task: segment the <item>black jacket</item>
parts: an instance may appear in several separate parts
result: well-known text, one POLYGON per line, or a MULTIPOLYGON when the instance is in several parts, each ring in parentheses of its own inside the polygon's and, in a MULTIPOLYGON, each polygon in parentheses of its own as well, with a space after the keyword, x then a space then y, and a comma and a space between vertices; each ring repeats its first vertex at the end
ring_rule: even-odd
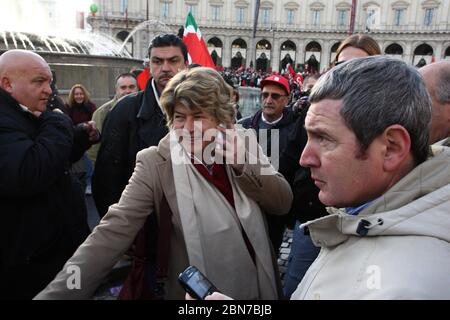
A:
MULTIPOLYGON (((14 270, 19 265, 29 265, 31 270, 35 264, 49 263, 48 274, 42 282, 48 282, 62 267, 64 263, 84 240, 88 233, 87 217, 84 196, 79 184, 68 172, 72 155, 73 132, 72 123, 66 115, 52 112, 45 112, 38 118, 23 110, 15 100, 6 92, 0 89, 0 212, 2 216, 0 231, 0 269, 14 270), (51 264, 55 257, 59 261, 51 264)), ((36 275, 28 273, 20 275, 31 283, 36 275)), ((44 287, 31 289, 35 294, 44 287)))
POLYGON ((118 201, 134 170, 136 156, 139 151, 150 146, 156 146, 159 142, 168 132, 165 118, 156 100, 150 79, 144 91, 126 96, 119 101, 106 118, 102 132, 101 144, 96 162, 93 179, 93 195, 100 217, 107 213, 108 207, 118 201))
POLYGON ((319 190, 311 178, 309 168, 305 168, 300 166, 299 162, 301 154, 307 143, 307 134, 304 125, 304 115, 297 119, 295 126, 288 139, 286 147, 280 157, 280 163, 279 172, 284 176, 291 186, 294 197, 290 213, 294 215, 301 223, 316 219, 327 214, 325 207, 320 201, 318 197, 319 190))

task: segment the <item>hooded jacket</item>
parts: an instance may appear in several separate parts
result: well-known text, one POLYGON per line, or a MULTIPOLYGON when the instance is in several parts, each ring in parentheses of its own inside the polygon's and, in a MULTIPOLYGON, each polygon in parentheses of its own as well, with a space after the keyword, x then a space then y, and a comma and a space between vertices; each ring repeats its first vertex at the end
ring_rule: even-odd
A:
POLYGON ((291 299, 450 299, 450 148, 434 147, 434 156, 415 168, 398 182, 387 192, 356 216, 340 212, 306 223, 314 243, 322 247, 320 254, 308 271, 291 299))

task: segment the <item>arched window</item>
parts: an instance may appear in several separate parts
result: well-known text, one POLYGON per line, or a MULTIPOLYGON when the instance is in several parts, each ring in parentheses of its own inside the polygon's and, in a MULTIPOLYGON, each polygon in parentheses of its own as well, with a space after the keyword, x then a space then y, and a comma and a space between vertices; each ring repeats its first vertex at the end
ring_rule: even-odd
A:
POLYGON ((265 72, 269 71, 271 56, 271 52, 272 46, 270 42, 264 39, 263 39, 256 44, 256 70, 260 70, 264 72, 265 72))
POLYGON ((450 46, 448 47, 447 48, 445 52, 444 57, 446 59, 450 59, 450 46))
POLYGON ((330 53, 330 59, 329 64, 333 63, 333 60, 334 62, 336 56, 336 52, 341 42, 336 42, 336 44, 335 42, 331 48, 330 53))
POLYGON ((236 69, 240 68, 241 66, 245 66, 246 62, 246 58, 247 46, 246 42, 242 39, 241 40, 240 38, 233 41, 232 44, 231 68, 236 69))
POLYGON ((207 47, 212 59, 216 66, 222 66, 222 51, 223 45, 222 41, 218 38, 216 37, 212 37, 214 38, 209 39, 207 43, 207 47))
POLYGON ((385 49, 385 54, 390 55, 402 55, 403 53, 403 49, 399 44, 395 43, 391 44, 385 49))
POLYGON ((414 51, 414 53, 413 64, 418 67, 421 67, 427 64, 431 63, 433 54, 434 54, 433 48, 430 45, 426 44, 420 44, 414 51))
POLYGON ((306 47, 305 54, 305 65, 307 65, 306 70, 308 72, 311 74, 318 73, 320 70, 321 49, 321 45, 317 42, 315 41, 311 41, 313 42, 308 43, 306 47))
POLYGON ((289 40, 284 42, 283 43, 280 48, 280 55, 281 59, 280 63, 280 67, 282 70, 286 69, 287 65, 290 64, 294 69, 295 67, 296 53, 296 44, 289 40))

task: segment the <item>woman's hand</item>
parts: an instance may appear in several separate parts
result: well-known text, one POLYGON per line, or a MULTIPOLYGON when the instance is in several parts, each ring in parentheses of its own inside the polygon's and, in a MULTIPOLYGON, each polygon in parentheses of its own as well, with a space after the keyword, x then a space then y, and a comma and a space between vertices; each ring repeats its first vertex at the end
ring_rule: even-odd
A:
POLYGON ((217 157, 223 157, 226 163, 230 165, 239 176, 242 172, 244 167, 245 161, 245 144, 244 140, 238 133, 233 123, 229 128, 225 128, 221 126, 218 126, 217 129, 222 134, 218 134, 216 139, 216 143, 218 146, 215 151, 217 157))

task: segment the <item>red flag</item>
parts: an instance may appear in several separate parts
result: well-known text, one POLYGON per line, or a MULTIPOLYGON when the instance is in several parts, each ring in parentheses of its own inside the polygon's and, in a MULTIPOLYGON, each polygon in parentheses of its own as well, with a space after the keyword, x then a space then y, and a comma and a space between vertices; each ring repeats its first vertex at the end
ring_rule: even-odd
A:
POLYGON ((287 65, 287 68, 292 77, 295 78, 296 73, 295 72, 295 71, 289 62, 287 65))
POLYGON ((139 90, 144 90, 148 81, 150 78, 150 72, 148 67, 145 67, 144 69, 136 78, 138 84, 139 90))
POLYGON ((207 48, 204 40, 192 14, 189 12, 187 17, 186 24, 184 29, 183 40, 188 50, 190 63, 196 63, 201 65, 207 67, 215 68, 215 65, 211 57, 207 48))
POLYGON ((287 66, 289 72, 292 77, 297 83, 302 84, 303 80, 303 78, 301 74, 295 72, 295 71, 292 67, 290 63, 287 66))

